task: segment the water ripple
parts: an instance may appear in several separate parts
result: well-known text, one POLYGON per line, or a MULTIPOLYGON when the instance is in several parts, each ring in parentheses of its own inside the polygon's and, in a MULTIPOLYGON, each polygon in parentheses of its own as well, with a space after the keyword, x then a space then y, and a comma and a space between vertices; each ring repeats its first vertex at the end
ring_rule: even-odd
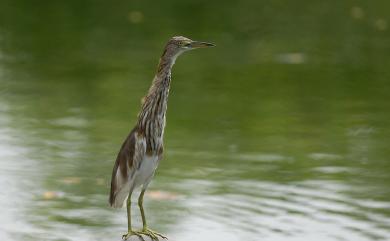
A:
MULTIPOLYGON (((230 181, 228 191, 224 194, 212 195, 207 193, 193 197, 185 204, 192 210, 198 210, 194 214, 200 220, 195 224, 203 227, 206 220, 218 223, 220 228, 227 230, 240 230, 248 235, 253 234, 264 237, 269 236, 269 240, 276 240, 285 238, 298 237, 302 239, 308 239, 317 235, 317 240, 326 240, 330 237, 339 240, 369 240, 374 239, 385 240, 390 238, 388 231, 390 219, 389 217, 372 211, 372 209, 387 208, 390 203, 367 200, 356 200, 347 196, 343 192, 348 186, 332 182, 321 184, 321 188, 312 182, 295 183, 287 185, 263 182, 230 181)), ((212 188, 206 184, 201 188, 212 188)))

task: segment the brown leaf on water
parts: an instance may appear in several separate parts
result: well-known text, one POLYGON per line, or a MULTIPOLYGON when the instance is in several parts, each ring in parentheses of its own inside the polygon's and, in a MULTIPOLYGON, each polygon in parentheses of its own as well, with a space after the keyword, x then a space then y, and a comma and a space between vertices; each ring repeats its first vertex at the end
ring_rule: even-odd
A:
POLYGON ((43 193, 43 198, 47 200, 54 199, 56 196, 55 192, 51 191, 47 191, 43 193))
POLYGON ((62 192, 52 191, 45 191, 42 195, 43 199, 46 200, 52 200, 57 198, 61 198, 63 195, 63 193, 62 192))
POLYGON ((174 200, 178 199, 179 195, 175 193, 163 191, 159 191, 155 190, 157 191, 152 191, 146 192, 146 196, 152 199, 159 200, 174 200))
POLYGON ((81 182, 81 178, 77 177, 66 177, 60 180, 60 181, 65 184, 79 184, 81 182))

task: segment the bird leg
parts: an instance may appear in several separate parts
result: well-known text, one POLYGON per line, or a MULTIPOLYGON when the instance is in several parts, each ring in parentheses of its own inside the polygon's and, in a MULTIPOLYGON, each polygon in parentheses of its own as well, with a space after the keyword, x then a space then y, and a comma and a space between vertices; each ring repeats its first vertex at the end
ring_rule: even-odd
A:
POLYGON ((154 240, 159 240, 159 236, 160 237, 164 239, 167 239, 167 237, 163 235, 148 228, 147 226, 145 214, 143 206, 143 198, 145 191, 145 189, 143 189, 140 194, 138 201, 138 203, 140 210, 142 218, 143 227, 141 231, 138 233, 146 235, 150 237, 154 240))
POLYGON ((142 241, 145 241, 140 232, 134 231, 132 230, 131 225, 131 199, 132 189, 129 193, 129 195, 127 201, 127 209, 128 227, 128 232, 122 236, 123 241, 124 240, 127 240, 130 236, 135 235, 139 237, 142 241))

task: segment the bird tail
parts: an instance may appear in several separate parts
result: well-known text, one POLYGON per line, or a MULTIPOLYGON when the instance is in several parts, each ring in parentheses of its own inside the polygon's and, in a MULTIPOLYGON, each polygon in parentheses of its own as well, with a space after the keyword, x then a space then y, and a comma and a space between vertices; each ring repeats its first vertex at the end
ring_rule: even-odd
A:
MULTIPOLYGON (((127 199, 129 192, 130 189, 126 182, 121 177, 119 172, 119 176, 113 174, 111 182, 111 187, 109 199, 109 203, 111 207, 116 208, 120 208, 124 206, 124 203, 127 199)), ((116 170, 114 169, 114 171, 118 171, 116 170)))
POLYGON ((130 189, 130 185, 129 181, 130 175, 130 171, 132 164, 132 157, 134 156, 135 134, 135 128, 130 133, 128 137, 123 144, 119 152, 112 172, 111 185, 111 189, 110 193, 109 202, 110 206, 116 208, 122 208, 128 196, 130 189))
POLYGON ((116 208, 121 208, 125 205, 124 204, 128 197, 128 194, 129 192, 123 188, 122 189, 117 192, 118 193, 112 193, 111 191, 109 201, 111 207, 116 208))

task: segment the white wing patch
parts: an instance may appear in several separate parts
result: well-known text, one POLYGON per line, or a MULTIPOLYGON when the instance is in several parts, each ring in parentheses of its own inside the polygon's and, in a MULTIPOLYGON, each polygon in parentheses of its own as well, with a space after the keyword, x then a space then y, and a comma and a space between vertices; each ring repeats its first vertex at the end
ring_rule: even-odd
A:
POLYGON ((142 161, 141 165, 139 169, 135 171, 135 174, 133 183, 134 187, 137 187, 143 185, 144 189, 148 185, 154 175, 155 171, 157 168, 159 160, 158 161, 158 156, 155 155, 151 156, 145 155, 145 157, 142 161))
POLYGON ((153 176, 156 169, 158 165, 159 160, 157 155, 150 156, 146 154, 146 146, 147 146, 145 137, 136 135, 135 148, 133 163, 133 167, 130 171, 130 187, 135 188, 141 185, 147 186, 153 176))

